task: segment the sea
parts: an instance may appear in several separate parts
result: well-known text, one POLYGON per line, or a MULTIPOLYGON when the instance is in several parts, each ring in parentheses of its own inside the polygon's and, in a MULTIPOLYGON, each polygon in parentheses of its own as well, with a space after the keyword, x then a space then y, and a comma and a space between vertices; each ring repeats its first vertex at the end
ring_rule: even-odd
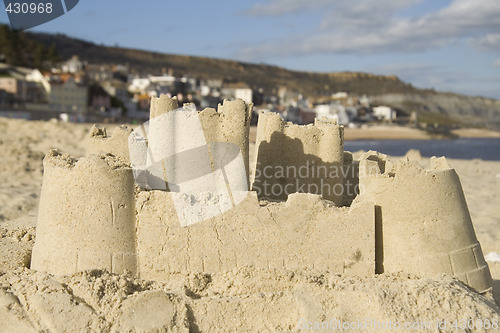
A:
POLYGON ((392 156, 404 156, 408 150, 413 149, 419 150, 422 156, 427 157, 438 156, 436 157, 444 156, 457 159, 478 159, 494 161, 500 161, 500 138, 458 138, 458 139, 424 140, 361 140, 345 141, 344 146, 344 150, 354 152, 362 150, 374 150, 392 156))

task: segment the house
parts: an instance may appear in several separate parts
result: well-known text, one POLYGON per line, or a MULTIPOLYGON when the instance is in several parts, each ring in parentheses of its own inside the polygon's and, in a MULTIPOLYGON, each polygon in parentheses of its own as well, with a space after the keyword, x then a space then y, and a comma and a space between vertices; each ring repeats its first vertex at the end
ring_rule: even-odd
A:
POLYGON ((100 82, 105 80, 109 80, 113 78, 113 73, 109 65, 87 65, 85 68, 85 72, 86 76, 90 82, 100 82))
POLYGON ((38 69, 34 69, 33 71, 26 76, 26 80, 30 82, 34 82, 38 83, 42 86, 44 90, 47 95, 50 94, 51 88, 51 86, 48 78, 41 73, 38 69))
POLYGON ((4 90, 7 94, 12 94, 15 99, 20 100, 24 97, 24 80, 21 80, 8 74, 0 74, 0 90, 4 90))
POLYGON ((127 88, 127 84, 117 79, 112 79, 114 80, 102 81, 100 83, 101 87, 111 96, 115 97, 124 103, 126 103, 130 101, 129 92, 128 94, 127 88))
POLYGON ((224 85, 221 89, 221 95, 222 99, 236 99, 240 98, 241 99, 247 103, 251 103, 252 101, 252 91, 245 83, 241 82, 237 83, 224 85))
MULTIPOLYGON (((327 118, 328 119, 337 119, 338 124, 343 125, 348 125, 351 121, 350 112, 348 112, 346 107, 345 107, 339 103, 331 103, 329 104, 320 104, 315 106, 316 115, 317 119, 327 118)), ((352 112, 351 107, 348 108, 352 112)))
POLYGON ((389 121, 395 120, 396 118, 396 111, 387 106, 376 106, 378 107, 373 107, 373 113, 376 118, 380 120, 389 121))
POLYGON ((26 76, 31 70, 26 68, 18 67, 5 64, 0 64, 0 90, 4 90, 6 93, 11 94, 15 103, 21 103, 26 97, 26 76))
POLYGON ((76 73, 80 72, 84 69, 84 65, 77 55, 73 55, 72 58, 63 63, 61 67, 63 73, 76 73))
POLYGON ((50 86, 47 80, 39 70, 3 64, 0 64, 0 90, 3 90, 11 96, 10 99, 12 106, 19 108, 24 108, 27 103, 42 103, 47 101, 47 91, 50 91, 50 86))
POLYGON ((363 107, 368 108, 370 105, 369 98, 365 95, 363 95, 359 100, 359 104, 363 107))
POLYGON ((55 111, 64 112, 82 113, 87 112, 88 94, 88 88, 79 79, 72 76, 61 76, 52 77, 51 86, 51 92, 49 95, 49 103, 51 110, 55 111))

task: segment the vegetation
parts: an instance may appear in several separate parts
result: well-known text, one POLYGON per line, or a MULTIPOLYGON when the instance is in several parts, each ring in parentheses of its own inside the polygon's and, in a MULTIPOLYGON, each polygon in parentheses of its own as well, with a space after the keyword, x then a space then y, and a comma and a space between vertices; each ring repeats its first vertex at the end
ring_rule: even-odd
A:
POLYGON ((41 69, 45 67, 49 67, 51 63, 55 63, 61 59, 57 54, 56 49, 56 45, 52 44, 47 45, 32 38, 24 32, 12 32, 7 25, 0 25, 0 60, 9 64, 33 68, 37 68, 41 69))

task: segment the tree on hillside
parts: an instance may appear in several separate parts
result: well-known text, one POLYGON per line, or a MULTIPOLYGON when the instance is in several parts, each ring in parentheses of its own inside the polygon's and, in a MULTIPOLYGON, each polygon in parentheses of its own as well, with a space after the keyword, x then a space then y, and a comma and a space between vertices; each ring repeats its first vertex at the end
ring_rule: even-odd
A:
POLYGON ((42 69, 45 62, 54 63, 60 59, 57 54, 55 46, 52 45, 48 48, 41 43, 33 39, 29 38, 22 32, 12 32, 7 25, 0 25, 0 55, 3 55, 3 60, 8 64, 42 69))

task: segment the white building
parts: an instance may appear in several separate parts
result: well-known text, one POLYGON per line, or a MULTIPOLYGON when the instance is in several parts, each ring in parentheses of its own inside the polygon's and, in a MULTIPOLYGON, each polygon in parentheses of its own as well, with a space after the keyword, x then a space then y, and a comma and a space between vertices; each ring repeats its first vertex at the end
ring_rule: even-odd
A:
POLYGON ((150 82, 161 85, 169 86, 173 86, 175 83, 176 79, 174 76, 168 75, 162 75, 160 76, 149 76, 149 78, 150 82))
POLYGON ((66 73, 75 73, 79 72, 83 70, 83 64, 79 59, 78 55, 74 55, 71 59, 67 60, 66 62, 62 64, 62 71, 66 73))
POLYGON ((331 95, 332 99, 346 99, 348 98, 348 94, 345 92, 338 92, 331 95))
POLYGON ((331 103, 332 104, 324 104, 316 105, 315 110, 317 119, 320 119, 324 117, 330 119, 337 119, 339 125, 347 125, 350 123, 350 119, 345 107, 339 104, 335 104, 331 103))
POLYGON ((390 121, 396 119, 396 111, 387 106, 376 106, 378 107, 373 107, 373 113, 376 118, 380 120, 390 121))
POLYGON ((128 88, 128 91, 132 93, 140 93, 138 94, 145 92, 152 83, 150 79, 148 78, 133 78, 131 83, 128 88))
POLYGON ((35 82, 39 83, 44 89, 47 94, 50 94, 51 90, 51 86, 49 80, 37 69, 35 69, 25 77, 27 81, 35 82))
POLYGON ((221 96, 224 98, 231 99, 235 99, 239 98, 246 102, 247 103, 251 103, 253 98, 252 91, 249 87, 244 84, 240 83, 242 84, 237 84, 225 86, 221 89, 221 96))

